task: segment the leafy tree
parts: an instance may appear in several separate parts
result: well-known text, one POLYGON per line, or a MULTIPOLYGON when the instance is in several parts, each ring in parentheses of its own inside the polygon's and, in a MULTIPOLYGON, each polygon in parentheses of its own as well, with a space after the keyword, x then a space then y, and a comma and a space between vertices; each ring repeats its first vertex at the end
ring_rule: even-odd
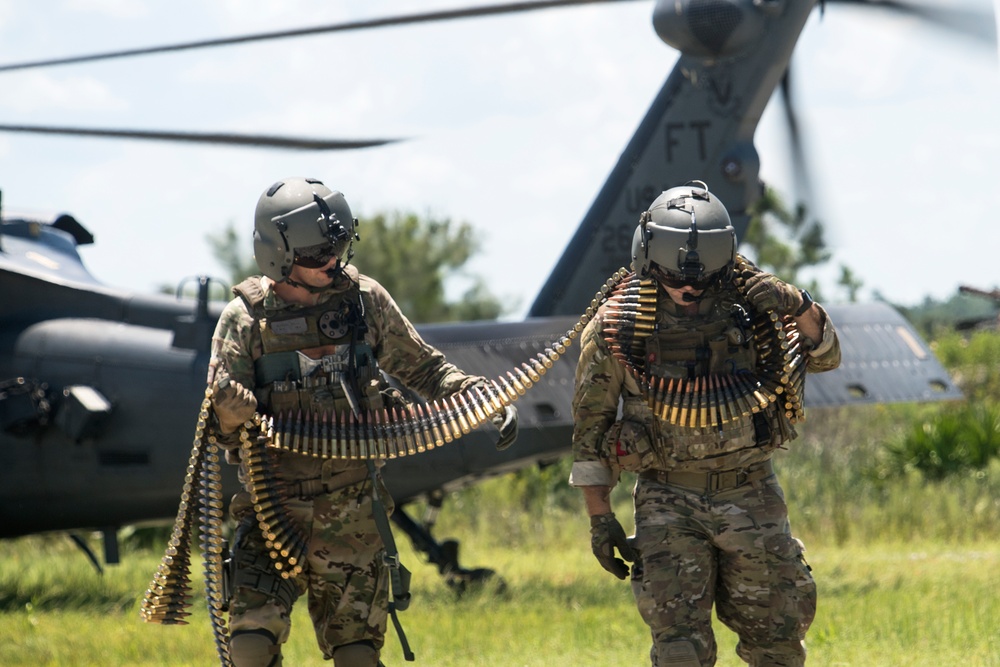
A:
POLYGON ((361 241, 355 244, 357 253, 353 261, 362 272, 373 277, 386 287, 403 311, 415 322, 435 322, 477 319, 495 319, 504 312, 500 301, 491 294, 481 278, 469 276, 461 269, 480 247, 472 226, 466 222, 455 224, 450 218, 441 219, 429 216, 423 219, 412 213, 396 211, 388 214, 380 213, 358 225, 361 241), (445 286, 448 279, 472 279, 472 284, 456 303, 446 299, 445 286))
POLYGON ((846 290, 848 294, 848 301, 851 303, 856 303, 859 290, 863 286, 863 282, 850 268, 845 265, 841 265, 841 274, 837 284, 846 290))
POLYGON ((206 239, 210 245, 213 255, 228 272, 232 284, 236 285, 247 277, 260 273, 251 251, 251 238, 247 235, 238 234, 231 220, 226 229, 217 235, 211 234, 207 235, 206 239))
MULTIPOLYGON (((495 319, 505 312, 503 305, 489 290, 482 278, 466 274, 462 268, 480 248, 470 223, 454 223, 451 219, 431 217, 421 218, 411 212, 379 213, 360 222, 357 229, 361 239, 353 244, 356 253, 351 261, 361 272, 371 276, 386 287, 406 315, 414 322, 432 322, 495 319), (472 283, 457 301, 448 301, 445 284, 452 279, 465 279, 472 283)), ((216 259, 228 270, 234 285, 248 276, 258 274, 259 270, 252 256, 250 243, 239 236, 231 223, 221 234, 207 236, 216 259)))

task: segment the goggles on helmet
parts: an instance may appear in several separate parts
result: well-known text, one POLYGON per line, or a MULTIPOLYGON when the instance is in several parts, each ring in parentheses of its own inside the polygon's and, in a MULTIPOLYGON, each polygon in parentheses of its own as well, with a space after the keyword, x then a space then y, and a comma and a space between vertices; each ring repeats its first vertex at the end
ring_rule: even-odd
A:
POLYGON ((319 244, 302 248, 296 248, 293 263, 304 268, 314 269, 323 267, 332 259, 338 256, 337 248, 334 244, 326 243, 319 244))
POLYGON ((704 290, 711 286, 717 279, 717 275, 714 273, 696 278, 691 277, 687 277, 681 274, 664 270, 663 268, 653 263, 651 266, 651 272, 656 280, 668 287, 675 289, 679 289, 688 286, 696 290, 704 290))

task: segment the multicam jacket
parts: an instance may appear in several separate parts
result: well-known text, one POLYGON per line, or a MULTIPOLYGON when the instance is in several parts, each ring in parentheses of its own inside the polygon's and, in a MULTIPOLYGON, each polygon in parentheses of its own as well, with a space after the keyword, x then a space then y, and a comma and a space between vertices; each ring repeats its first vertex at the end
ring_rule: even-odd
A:
MULTIPOLYGON (((258 400, 258 411, 267 415, 279 410, 319 408, 339 410, 351 409, 336 383, 291 383, 278 380, 274 361, 302 355, 315 359, 352 346, 360 359, 369 354, 371 363, 367 373, 359 380, 358 394, 364 408, 379 408, 383 396, 393 391, 379 373, 379 369, 426 399, 440 398, 483 379, 465 373, 446 360, 443 354, 422 339, 383 286, 349 265, 331 289, 323 292, 317 305, 305 306, 286 302, 275 293, 272 283, 254 277, 233 290, 240 295, 230 302, 222 313, 213 338, 211 365, 217 381, 227 376, 245 386, 253 388, 258 400)), ((318 475, 323 461, 285 452, 281 462, 289 479, 302 479, 318 475)), ((356 466, 357 462, 343 461, 341 468, 356 466)))
MULTIPOLYGON (((608 309, 605 303, 581 334, 581 352, 576 374, 576 389, 572 406, 575 424, 573 436, 574 463, 570 483, 577 486, 612 485, 621 470, 675 469, 702 473, 738 469, 768 459, 776 446, 795 437, 794 428, 778 410, 768 410, 714 430, 678 427, 662 420, 651 412, 636 380, 612 354, 607 341, 606 322, 608 309)), ((740 339, 732 330, 732 308, 748 306, 735 288, 713 288, 705 293, 696 315, 685 315, 659 287, 655 330, 646 347, 646 358, 634 360, 648 372, 667 377, 704 376, 729 367, 733 372, 754 371, 756 356, 753 347, 727 344, 726 339, 740 339)), ((818 343, 807 340, 807 372, 822 372, 838 367, 840 360, 840 345, 832 323, 820 306, 822 317, 822 338, 818 343)))

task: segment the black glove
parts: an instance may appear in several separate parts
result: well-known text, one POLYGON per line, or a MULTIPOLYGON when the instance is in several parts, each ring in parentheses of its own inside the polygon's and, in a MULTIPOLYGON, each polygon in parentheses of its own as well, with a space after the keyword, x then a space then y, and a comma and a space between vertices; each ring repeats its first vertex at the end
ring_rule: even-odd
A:
POLYGON ((504 450, 514 443, 518 434, 518 413, 515 405, 506 405, 503 410, 495 414, 492 419, 493 423, 497 428, 499 432, 499 438, 495 445, 498 451, 504 450))
POLYGON ((745 281, 746 297, 756 309, 771 312, 775 312, 780 315, 792 315, 797 316, 803 314, 804 298, 803 293, 797 288, 768 273, 761 272, 753 275, 745 281))
POLYGON ((628 544, 624 529, 613 513, 591 516, 591 539, 592 551, 602 567, 620 579, 625 579, 629 573, 629 568, 622 559, 615 557, 615 547, 624 559, 630 561, 636 560, 637 555, 632 546, 628 544))

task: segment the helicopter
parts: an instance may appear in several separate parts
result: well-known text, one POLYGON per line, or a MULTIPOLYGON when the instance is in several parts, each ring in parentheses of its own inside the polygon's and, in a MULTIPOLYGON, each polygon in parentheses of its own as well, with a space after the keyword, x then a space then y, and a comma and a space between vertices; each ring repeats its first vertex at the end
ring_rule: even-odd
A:
MULTIPOLYGON (((102 532, 107 563, 118 561, 117 531, 124 525, 171 517, 176 509, 197 408, 203 394, 210 338, 222 306, 209 298, 212 279, 197 277, 198 298, 177 298, 112 287, 96 279, 84 265, 77 249, 96 242, 91 233, 70 214, 47 220, 7 216, 0 227, 0 285, 4 294, 0 337, 0 538, 41 532, 95 529, 102 532)), ((745 234, 751 204, 763 193, 753 133, 769 99, 782 83, 791 55, 815 3, 747 0, 720 4, 739 13, 741 27, 729 35, 716 30, 717 21, 692 22, 692 16, 718 9, 720 3, 690 0, 655 4, 653 22, 658 36, 681 55, 522 321, 419 325, 418 332, 460 368, 489 377, 498 376, 539 352, 575 323, 603 281, 626 260, 637 216, 662 189, 693 179, 706 180, 729 208, 739 236, 745 234)), ((436 540, 431 525, 413 520, 408 509, 417 499, 439 504, 450 491, 528 466, 549 463, 567 455, 573 426, 570 416, 576 350, 572 347, 519 401, 521 427, 517 444, 497 452, 487 432, 476 431, 446 447, 389 462, 384 475, 397 505, 392 519, 441 572, 478 577, 458 563, 457 542, 436 540)), ((830 305, 828 309, 840 332, 845 361, 839 370, 811 378, 805 401, 809 408, 873 403, 957 399, 962 395, 914 329, 887 303, 830 305)), ((572 5, 545 2, 498 6, 494 13, 519 11, 525 5, 572 5)), ((235 490, 235 478, 225 479, 228 492, 235 490)))
MULTIPOLYGON (((956 330, 979 330, 1000 329, 1000 315, 994 314, 962 320, 956 323, 956 330)), ((959 293, 971 296, 982 298, 992 302, 994 311, 1000 303, 1000 288, 995 288, 991 290, 987 290, 973 286, 967 285, 959 285, 959 293)))

